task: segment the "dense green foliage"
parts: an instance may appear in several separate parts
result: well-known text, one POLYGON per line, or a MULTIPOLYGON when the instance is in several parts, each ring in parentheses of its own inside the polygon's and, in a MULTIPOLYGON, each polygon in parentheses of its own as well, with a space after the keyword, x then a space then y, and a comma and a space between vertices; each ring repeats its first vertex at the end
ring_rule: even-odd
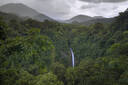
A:
POLYGON ((128 85, 128 11, 121 13, 117 18, 116 16, 115 21, 110 24, 106 24, 98 23, 88 26, 81 25, 65 24, 60 23, 56 22, 52 22, 47 20, 43 22, 39 22, 31 19, 26 20, 14 19, 16 18, 10 19, 5 18, 9 15, 1 15, 0 22, 0 79, 1 85, 128 85), (72 48, 74 52, 75 56, 75 66, 73 69, 71 66, 71 59, 70 48, 72 48))

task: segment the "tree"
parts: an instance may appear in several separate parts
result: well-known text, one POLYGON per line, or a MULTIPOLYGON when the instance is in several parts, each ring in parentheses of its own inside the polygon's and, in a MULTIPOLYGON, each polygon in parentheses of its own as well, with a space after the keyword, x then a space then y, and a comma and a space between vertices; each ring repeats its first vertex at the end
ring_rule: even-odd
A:
POLYGON ((51 73, 45 73, 47 74, 37 76, 35 81, 35 85, 63 85, 63 83, 57 79, 57 76, 51 73))
POLYGON ((65 75, 63 74, 67 73, 65 71, 66 69, 64 65, 57 62, 53 64, 52 67, 52 71, 56 76, 57 74, 57 77, 59 80, 64 82, 64 84, 66 84, 65 75))
MULTIPOLYGON (((14 38, 7 39, 6 43, 1 46, 0 49, 1 57, 0 55, 1 59, 2 57, 4 58, 2 62, 1 61, 1 66, 3 66, 5 68, 14 66, 15 67, 22 67, 27 69, 31 68, 31 65, 35 66, 36 64, 37 68, 43 67, 41 68, 48 68, 46 69, 50 68, 50 66, 53 61, 54 56, 52 56, 52 50, 54 47, 51 42, 48 38, 48 37, 40 35, 39 33, 40 31, 36 29, 35 30, 31 30, 28 34, 27 36, 22 36, 14 38), (7 64, 9 64, 5 66, 5 63, 8 62, 7 64)), ((31 72, 29 69, 29 72, 37 74, 39 73, 38 70, 40 69, 38 69, 34 68, 36 69, 31 69, 31 72)))

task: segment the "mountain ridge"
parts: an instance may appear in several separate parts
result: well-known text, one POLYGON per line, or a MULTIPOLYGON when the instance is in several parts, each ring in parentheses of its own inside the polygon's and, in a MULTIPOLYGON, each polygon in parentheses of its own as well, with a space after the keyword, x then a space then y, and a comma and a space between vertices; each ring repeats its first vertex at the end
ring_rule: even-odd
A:
POLYGON ((82 22, 87 21, 92 19, 92 17, 85 15, 78 15, 76 16, 75 16, 68 20, 65 20, 69 23, 76 22, 82 22))
POLYGON ((14 14, 20 17, 27 17, 37 20, 41 21, 48 20, 54 20, 48 16, 44 14, 42 14, 38 12, 30 7, 21 3, 15 3, 17 4, 13 3, 8 3, 10 4, 7 4, 0 6, 0 10, 1 12, 14 14), (43 19, 38 19, 40 18, 38 17, 35 16, 41 16, 39 17, 41 18, 43 19))
POLYGON ((41 22, 45 20, 56 21, 60 22, 61 23, 78 23, 82 24, 84 23, 86 25, 90 24, 94 24, 94 23, 98 22, 99 18, 101 23, 102 21, 103 23, 107 21, 109 22, 112 19, 105 18, 101 16, 96 16, 92 17, 87 15, 83 15, 81 14, 73 17, 68 20, 58 21, 60 20, 55 20, 44 14, 40 13, 28 6, 21 3, 10 3, 8 4, 7 4, 0 6, 0 11, 6 13, 10 13, 16 15, 20 17, 31 18, 38 21, 42 21, 41 22))
POLYGON ((105 19, 105 17, 100 16, 96 16, 92 17, 87 15, 80 15, 82 14, 75 16, 69 19, 70 20, 65 20, 69 23, 78 22, 79 23, 86 22, 91 20, 100 19, 105 19))

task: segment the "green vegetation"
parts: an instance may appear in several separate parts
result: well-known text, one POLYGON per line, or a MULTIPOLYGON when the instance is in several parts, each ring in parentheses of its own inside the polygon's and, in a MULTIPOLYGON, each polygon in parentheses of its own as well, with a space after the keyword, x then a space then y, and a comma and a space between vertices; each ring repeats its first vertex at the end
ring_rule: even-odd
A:
POLYGON ((56 22, 46 20, 43 22, 36 21, 31 19, 23 20, 19 18, 10 18, 14 15, 5 14, 1 13, 0 24, 0 79, 1 85, 128 85, 128 11, 121 13, 117 18, 116 16, 115 21, 110 24, 105 24, 99 23, 93 24, 89 26, 69 24, 64 24, 56 22), (75 63, 76 65, 73 69, 71 66, 71 59, 70 48, 74 49, 75 57, 75 63), (10 17, 9 19, 6 17, 10 17))

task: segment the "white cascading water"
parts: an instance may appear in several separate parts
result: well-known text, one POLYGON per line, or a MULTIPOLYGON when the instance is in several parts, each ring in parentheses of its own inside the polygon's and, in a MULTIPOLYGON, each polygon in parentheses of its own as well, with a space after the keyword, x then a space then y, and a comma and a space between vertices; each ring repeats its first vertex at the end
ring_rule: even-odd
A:
POLYGON ((75 64, 74 57, 74 53, 71 47, 70 49, 72 57, 72 65, 74 69, 75 64))

